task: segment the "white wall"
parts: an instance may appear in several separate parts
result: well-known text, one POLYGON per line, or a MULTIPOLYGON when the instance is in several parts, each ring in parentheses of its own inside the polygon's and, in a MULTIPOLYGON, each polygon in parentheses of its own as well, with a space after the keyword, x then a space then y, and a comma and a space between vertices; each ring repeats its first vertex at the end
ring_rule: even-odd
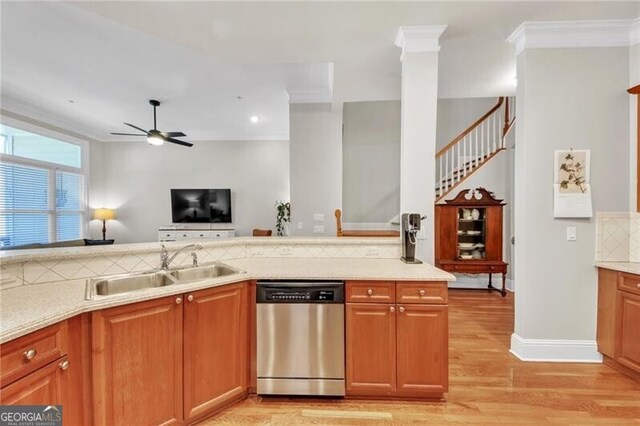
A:
MULTIPOLYGON (((517 57, 518 70, 515 181, 515 280, 517 288, 515 311, 515 333, 524 339, 581 340, 593 342, 595 338, 597 279, 594 263, 595 243, 595 219, 554 219, 552 190, 554 149, 591 149, 591 178, 594 211, 625 211, 629 202, 629 129, 628 96, 625 92, 629 81, 629 54, 627 48, 583 48, 579 49, 528 49, 517 57), (567 226, 577 227, 577 242, 566 242, 567 226)), ((596 357, 595 342, 587 352, 576 354, 596 357)))
POLYGON ((492 108, 498 101, 498 97, 494 98, 472 98, 450 99, 438 99, 437 131, 436 136, 436 150, 439 150, 451 141, 492 108))
POLYGON ((400 204, 400 101, 373 101, 369 102, 349 102, 343 104, 343 139, 342 143, 343 167, 343 194, 342 198, 343 222, 372 223, 386 223, 399 214, 400 204))
MULTIPOLYGON (((198 142, 192 148, 188 148, 166 144, 160 147, 153 147, 142 141, 131 143, 97 143, 91 149, 92 170, 89 191, 89 203, 92 208, 105 206, 116 209, 117 221, 107 222, 107 238, 116 238, 116 243, 156 241, 158 227, 171 224, 170 188, 231 188, 233 224, 216 226, 236 229, 236 235, 249 235, 254 227, 273 229, 275 222, 275 201, 289 199, 289 141, 230 141, 198 142)), ((92 221, 90 229, 91 237, 98 238, 100 234, 100 222, 92 221)))
POLYGON ((341 133, 342 121, 342 111, 333 109, 331 104, 291 104, 290 109, 290 171, 291 193, 291 235, 336 236, 334 209, 341 208, 342 198, 342 137, 341 133), (324 214, 324 221, 314 221, 314 214, 324 214), (324 226, 324 232, 314 232, 314 226, 324 226))

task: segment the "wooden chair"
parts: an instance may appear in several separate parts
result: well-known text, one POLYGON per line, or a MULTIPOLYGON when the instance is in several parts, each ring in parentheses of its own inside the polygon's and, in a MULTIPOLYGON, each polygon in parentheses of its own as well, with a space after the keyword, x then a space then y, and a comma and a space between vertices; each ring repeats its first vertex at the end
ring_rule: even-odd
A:
POLYGON ((340 209, 336 209, 335 212, 337 231, 337 236, 340 237, 396 237, 396 238, 400 237, 400 232, 393 230, 343 230, 342 227, 341 216, 342 214, 340 209))
POLYGON ((257 229, 253 229, 253 234, 254 238, 256 236, 268 237, 272 236, 272 230, 257 229))

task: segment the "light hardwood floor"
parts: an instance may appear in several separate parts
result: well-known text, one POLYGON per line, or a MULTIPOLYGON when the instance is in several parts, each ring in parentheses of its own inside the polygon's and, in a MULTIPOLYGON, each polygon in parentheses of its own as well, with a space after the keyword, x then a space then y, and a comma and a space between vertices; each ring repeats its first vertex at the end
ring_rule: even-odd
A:
POLYGON ((616 425, 640 423, 640 384, 602 364, 544 363, 528 363, 520 361, 508 352, 513 325, 513 296, 509 293, 505 299, 496 293, 489 294, 482 291, 450 290, 450 389, 446 402, 391 402, 347 400, 296 399, 251 397, 202 424, 207 425, 229 424, 240 425, 293 425, 316 424, 355 425, 422 424, 563 424, 584 425, 599 424, 616 425))

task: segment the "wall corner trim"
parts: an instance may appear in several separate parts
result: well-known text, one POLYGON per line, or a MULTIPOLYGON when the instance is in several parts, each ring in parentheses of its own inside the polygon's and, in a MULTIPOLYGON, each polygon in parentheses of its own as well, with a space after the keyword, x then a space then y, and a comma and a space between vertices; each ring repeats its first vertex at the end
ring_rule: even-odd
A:
POLYGON ((515 46, 517 56, 526 49, 559 48, 617 47, 626 47, 640 43, 640 17, 632 20, 600 20, 578 21, 553 21, 523 22, 506 40, 515 46))
POLYGON ((395 45, 402 49, 401 61, 406 53, 438 52, 440 49, 439 39, 448 26, 446 25, 429 25, 427 26, 404 26, 399 28, 395 40, 395 45))
POLYGON ((511 339, 511 345, 510 352, 522 361, 541 362, 565 362, 588 363, 602 363, 602 354, 597 351, 597 344, 595 340, 559 340, 537 339, 525 339, 513 332, 511 339))

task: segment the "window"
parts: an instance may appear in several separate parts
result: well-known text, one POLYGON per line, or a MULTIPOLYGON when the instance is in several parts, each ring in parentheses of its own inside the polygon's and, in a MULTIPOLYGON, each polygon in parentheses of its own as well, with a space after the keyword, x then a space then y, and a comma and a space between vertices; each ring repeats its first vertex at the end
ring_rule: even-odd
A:
POLYGON ((35 243, 43 243, 81 238, 84 234, 86 210, 85 195, 85 178, 82 167, 82 146, 45 137, 5 126, 0 126, 0 237, 0 248, 35 243))

